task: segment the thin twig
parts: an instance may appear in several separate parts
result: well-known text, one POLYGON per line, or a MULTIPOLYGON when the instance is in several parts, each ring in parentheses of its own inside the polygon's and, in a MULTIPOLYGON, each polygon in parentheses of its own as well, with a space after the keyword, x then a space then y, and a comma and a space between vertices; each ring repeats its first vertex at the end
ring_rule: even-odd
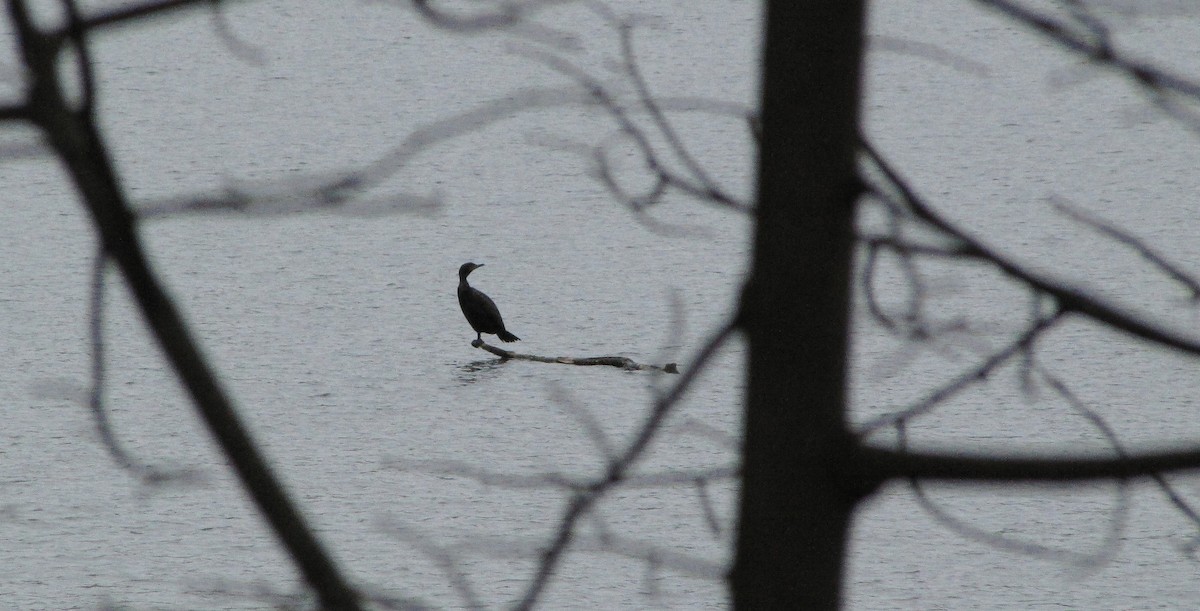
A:
POLYGON ((681 137, 657 102, 642 72, 633 47, 633 24, 627 20, 623 20, 617 25, 621 47, 621 54, 625 72, 633 84, 640 103, 648 112, 653 123, 666 140, 672 152, 704 189, 703 198, 717 202, 732 208, 740 207, 740 203, 725 193, 708 174, 683 142, 681 137))
MULTIPOLYGON (((516 52, 542 64, 575 82, 580 87, 614 120, 619 131, 630 139, 639 151, 647 169, 655 179, 700 201, 743 212, 750 212, 750 206, 704 184, 697 181, 696 177, 685 177, 669 170, 649 138, 649 134, 635 122, 630 111, 610 88, 581 68, 559 55, 547 52, 541 49, 517 48, 516 52)), ((649 201, 637 200, 625 200, 635 209, 656 202, 661 195, 657 187, 650 192, 657 195, 649 201)))
POLYGON ((709 361, 732 335, 737 327, 736 317, 719 328, 701 350, 691 365, 668 391, 659 396, 633 440, 626 447, 617 460, 609 463, 606 474, 588 487, 573 494, 561 516, 554 535, 548 545, 543 550, 534 575, 520 601, 515 605, 515 609, 526 611, 534 606, 573 539, 576 525, 591 509, 609 489, 622 482, 658 434, 669 414, 709 361))
POLYGON ((612 442, 600 422, 588 407, 577 400, 560 383, 554 382, 550 384, 551 399, 556 403, 562 405, 567 412, 575 418, 588 438, 606 461, 616 460, 616 451, 612 442))
POLYGON ((1124 245, 1128 246, 1168 276, 1189 290, 1193 301, 1200 301, 1200 283, 1149 246, 1146 242, 1100 219, 1090 215, 1075 207, 1069 205, 1062 197, 1051 197, 1049 203, 1058 211, 1076 221, 1086 225, 1124 245))
POLYGON ((116 8, 106 9, 94 13, 84 18, 83 26, 87 29, 92 31, 113 26, 140 23, 152 16, 157 16, 184 9, 206 8, 218 3, 222 0, 154 0, 137 4, 122 5, 116 8))
POLYGON ((466 573, 459 568, 455 554, 451 549, 437 544, 427 535, 393 520, 386 520, 379 523, 380 528, 408 544, 433 561, 446 577, 467 609, 482 609, 486 608, 477 594, 466 573))
POLYGON ((1112 329, 1194 356, 1200 356, 1200 340, 1183 336, 1177 332, 1142 318, 1079 287, 1068 285, 1026 267, 982 243, 941 216, 923 200, 913 190, 867 141, 863 139, 862 146, 869 157, 885 175, 890 183, 900 191, 903 202, 914 215, 936 229, 960 241, 970 256, 987 261, 1005 274, 1039 292, 1053 297, 1063 311, 1078 313, 1112 329))
POLYGON ((925 398, 906 408, 895 412, 881 415, 866 422, 857 427, 856 432, 859 436, 864 438, 885 427, 898 425, 926 413, 977 383, 987 380, 993 372, 1016 357, 1020 356, 1029 346, 1061 320, 1061 312, 1039 319, 1032 324, 1022 333, 999 350, 995 351, 981 363, 956 377, 948 383, 928 394, 925 398))
MULTIPOLYGON (((1119 456, 1128 456, 1128 452, 1120 442, 1115 430, 1097 413, 1091 409, 1071 391, 1061 379, 1041 368, 1043 378, 1047 381, 1053 390, 1063 398, 1079 413, 1091 422, 1106 438, 1119 456)), ((1200 515, 1166 479, 1161 473, 1154 473, 1149 475, 1167 499, 1200 530, 1200 515)))

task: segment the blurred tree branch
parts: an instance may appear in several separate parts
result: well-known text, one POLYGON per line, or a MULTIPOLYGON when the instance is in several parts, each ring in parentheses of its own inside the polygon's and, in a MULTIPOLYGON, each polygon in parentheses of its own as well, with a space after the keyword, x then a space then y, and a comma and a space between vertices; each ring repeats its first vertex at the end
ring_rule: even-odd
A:
POLYGON ((111 258, 124 277, 147 324, 246 489, 326 609, 359 609, 358 597, 308 527, 255 445, 175 306, 152 271, 142 247, 134 218, 93 115, 94 97, 86 28, 72 0, 61 1, 69 21, 67 37, 41 32, 34 23, 25 0, 7 0, 9 16, 15 28, 22 59, 28 75, 25 108, 31 122, 41 130, 67 170, 99 234, 102 258, 111 258), (59 53, 68 38, 79 57, 82 98, 74 105, 64 93, 59 53))
MULTIPOLYGON (((263 459, 143 250, 137 223, 152 217, 213 211, 279 215, 309 210, 435 210, 438 198, 395 194, 371 200, 363 195, 433 146, 526 112, 564 106, 593 106, 611 121, 612 137, 573 149, 592 162, 594 177, 614 199, 657 229, 645 213, 672 194, 755 218, 760 252, 739 310, 714 331, 681 377, 660 391, 624 446, 609 439, 588 412, 574 412, 603 459, 598 475, 580 478, 553 471, 531 475, 505 474, 456 462, 395 462, 394 468, 468 478, 487 485, 558 490, 568 499, 550 538, 536 553, 534 573, 515 608, 533 608, 570 550, 600 549, 643 560, 649 574, 672 564, 715 578, 712 564, 613 535, 601 524, 596 538, 581 537, 581 525, 599 518, 601 500, 618 488, 692 486, 713 534, 722 530, 707 486, 741 477, 744 487, 769 498, 743 503, 740 534, 757 530, 758 540, 741 550, 733 581, 740 605, 756 599, 763 557, 791 571, 808 566, 824 579, 817 601, 837 600, 839 582, 831 546, 812 550, 771 539, 797 525, 828 540, 860 502, 888 480, 907 480, 918 503, 939 522, 966 537, 1019 552, 1097 564, 1114 553, 1125 518, 1125 485, 1134 478, 1149 478, 1200 531, 1200 515, 1163 474, 1200 469, 1200 445, 1150 450, 1126 447, 1113 427, 1038 359, 1039 343, 1067 320, 1078 319, 1199 358, 1200 339, 1116 304, 1084 287, 1029 268, 947 218, 858 130, 856 81, 848 83, 864 45, 857 2, 829 10, 769 1, 770 51, 762 115, 726 103, 656 95, 637 60, 635 22, 596 2, 579 2, 616 33, 617 82, 603 80, 568 57, 563 35, 537 23, 535 16, 564 0, 495 1, 478 11, 456 12, 433 0, 413 0, 412 5, 429 23, 456 32, 509 31, 526 44, 514 52, 567 79, 569 87, 521 90, 415 129, 392 150, 364 167, 293 181, 272 181, 133 205, 123 189, 96 121, 97 93, 89 38, 93 32, 185 9, 210 8, 223 41, 241 58, 257 62, 258 50, 233 36, 216 0, 159 0, 84 13, 73 0, 62 0, 63 24, 39 30, 26 0, 6 0, 29 83, 22 102, 0 107, 0 121, 29 123, 39 128, 67 170, 92 218, 101 244, 93 273, 90 406, 103 443, 116 462, 146 482, 165 477, 126 453, 107 419, 104 397, 103 297, 105 268, 113 264, 128 284, 150 329, 256 504, 326 609, 357 609, 364 597, 347 583, 263 459), (857 282, 870 318, 908 342, 933 342, 964 327, 938 324, 927 314, 931 295, 920 265, 932 259, 988 267, 1025 288, 1031 304, 1020 330, 913 404, 850 427, 845 422, 838 353, 849 331, 841 272, 851 267, 853 247, 863 256, 857 282), (909 447, 906 427, 1009 366, 1018 366, 1025 385, 1048 388, 1100 433, 1113 456, 1061 454, 1030 456, 926 451, 909 447), (1016 482, 1074 482, 1099 479, 1116 480, 1119 494, 1105 542, 1096 553, 1079 555, 1006 538, 958 519, 934 502, 926 488, 927 481, 1016 482), (690 387, 724 345, 740 331, 751 338, 751 413, 741 466, 645 473, 634 471, 690 387), (740 119, 760 149, 759 200, 734 194, 703 164, 672 117, 674 112, 705 112, 740 119), (895 261, 907 291, 903 304, 890 309, 881 298, 883 260, 895 261), (633 145, 644 186, 631 189, 614 160, 613 143, 633 145), (805 92, 792 78, 802 78, 853 99, 794 104, 805 92), (887 216, 882 228, 853 233, 856 214, 873 203, 887 216), (896 447, 882 447, 870 439, 887 428, 897 432, 896 447), (935 239, 916 239, 906 231, 916 225, 935 239), (830 18, 817 27, 800 10, 830 18), (813 47, 813 39, 842 45, 813 47), (778 562, 805 552, 800 562, 778 562), (822 307, 815 322, 804 318, 822 307), (59 61, 69 51, 76 62, 59 61)), ((1084 2, 1065 0, 1046 12, 1012 0, 976 0, 1079 57, 1130 79, 1167 117, 1200 134, 1200 83, 1176 72, 1134 58, 1117 48, 1109 25, 1084 2)), ((1074 221, 1132 249, 1197 301, 1200 282, 1135 234, 1052 197, 1050 205, 1074 221)), ((454 553, 399 525, 389 530, 433 558, 467 606, 481 606, 480 598, 456 563, 454 553)), ((980 74, 987 68, 934 47, 882 38, 876 44, 980 74)), ((798 579, 774 579, 780 587, 795 589, 798 579)))

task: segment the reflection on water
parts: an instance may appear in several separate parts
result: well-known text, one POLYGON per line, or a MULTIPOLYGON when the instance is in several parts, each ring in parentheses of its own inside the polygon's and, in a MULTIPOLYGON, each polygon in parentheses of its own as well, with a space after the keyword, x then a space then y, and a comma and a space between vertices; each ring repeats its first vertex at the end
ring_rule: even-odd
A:
POLYGON ((463 385, 473 384, 480 381, 489 381, 497 378, 500 372, 505 366, 510 365, 505 360, 498 358, 492 358, 470 362, 459 366, 459 373, 455 378, 463 385))

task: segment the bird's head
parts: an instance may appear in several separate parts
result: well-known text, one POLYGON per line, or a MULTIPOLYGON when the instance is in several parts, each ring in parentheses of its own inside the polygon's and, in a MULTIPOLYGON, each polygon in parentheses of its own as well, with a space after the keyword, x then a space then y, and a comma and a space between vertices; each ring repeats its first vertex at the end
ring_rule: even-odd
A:
POLYGON ((485 264, 478 264, 471 262, 469 262, 462 265, 459 270, 459 275, 460 279, 464 279, 474 270, 479 267, 481 267, 485 264))

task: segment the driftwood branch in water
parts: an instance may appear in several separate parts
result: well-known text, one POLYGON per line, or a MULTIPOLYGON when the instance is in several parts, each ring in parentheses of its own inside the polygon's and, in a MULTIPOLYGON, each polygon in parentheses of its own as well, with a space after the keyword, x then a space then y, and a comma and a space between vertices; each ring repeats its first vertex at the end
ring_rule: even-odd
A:
POLYGON ((612 356, 590 357, 577 358, 573 357, 549 357, 517 353, 494 346, 477 339, 471 342, 472 347, 481 348, 503 359, 514 359, 550 363, 570 364, 583 366, 600 365, 605 365, 617 367, 628 370, 654 370, 677 374, 679 371, 676 363, 668 363, 664 365, 654 365, 638 363, 626 357, 612 356))

